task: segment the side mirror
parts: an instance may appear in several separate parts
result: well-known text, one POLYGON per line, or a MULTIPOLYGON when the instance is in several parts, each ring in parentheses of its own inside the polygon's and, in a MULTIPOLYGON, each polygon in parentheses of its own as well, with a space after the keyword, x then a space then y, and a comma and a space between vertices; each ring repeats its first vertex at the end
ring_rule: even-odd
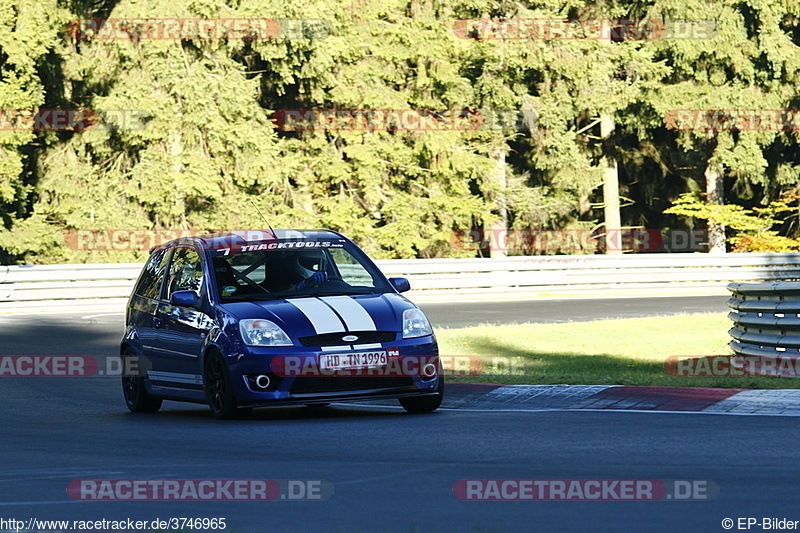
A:
POLYGON ((401 277, 390 277, 388 279, 391 285, 400 293, 405 292, 410 290, 411 288, 410 284, 407 278, 401 277))
POLYGON ((200 303, 200 298, 194 291, 188 290, 180 290, 173 293, 170 299, 170 304, 177 306, 198 308, 200 303))

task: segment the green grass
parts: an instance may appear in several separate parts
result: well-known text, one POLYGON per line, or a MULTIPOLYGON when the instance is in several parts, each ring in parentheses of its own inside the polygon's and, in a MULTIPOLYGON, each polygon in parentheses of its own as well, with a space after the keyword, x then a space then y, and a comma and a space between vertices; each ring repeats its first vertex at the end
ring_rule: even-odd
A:
POLYGON ((447 356, 482 356, 483 368, 479 375, 449 377, 450 382, 482 382, 516 384, 604 384, 741 388, 798 388, 800 379, 745 376, 707 377, 681 377, 668 375, 663 365, 669 356, 701 356, 730 354, 728 330, 732 324, 724 313, 716 313, 550 324, 484 325, 460 329, 437 329, 441 355, 447 356))

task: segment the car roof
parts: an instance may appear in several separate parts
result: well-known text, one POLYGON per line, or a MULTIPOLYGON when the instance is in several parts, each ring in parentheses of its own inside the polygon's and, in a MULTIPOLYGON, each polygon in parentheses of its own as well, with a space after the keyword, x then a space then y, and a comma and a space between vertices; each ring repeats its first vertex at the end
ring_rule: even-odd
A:
POLYGON ((187 244, 196 244, 205 249, 217 249, 234 244, 239 245, 288 240, 294 241, 303 240, 347 240, 344 236, 337 232, 325 229, 304 230, 288 229, 270 229, 263 230, 242 230, 179 238, 154 247, 150 251, 151 253, 156 250, 174 245, 187 244))

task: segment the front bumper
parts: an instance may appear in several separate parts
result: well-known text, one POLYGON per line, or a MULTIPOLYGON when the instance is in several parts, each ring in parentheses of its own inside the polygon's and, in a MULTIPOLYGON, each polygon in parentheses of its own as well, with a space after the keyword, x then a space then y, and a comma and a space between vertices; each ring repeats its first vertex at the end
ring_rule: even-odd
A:
MULTIPOLYGON (((435 376, 427 377, 399 372, 384 373, 378 372, 361 375, 345 372, 341 375, 296 374, 290 375, 279 370, 283 367, 280 360, 285 357, 302 358, 307 361, 317 361, 320 355, 333 353, 326 351, 311 351, 307 348, 300 350, 291 348, 287 349, 248 347, 246 353, 230 355, 228 360, 231 379, 237 403, 244 407, 301 404, 319 402, 346 401, 380 398, 396 398, 436 394, 441 377, 438 371, 435 376), (265 375, 269 378, 269 386, 263 391, 256 386, 255 377, 265 375)), ((393 343, 373 350, 385 350, 396 354, 394 363, 410 362, 410 366, 419 361, 435 362, 438 367, 438 347, 434 336, 393 343)), ((391 368, 404 368, 403 364, 395 364, 391 368)), ((363 349, 355 349, 350 352, 363 352, 363 349)))

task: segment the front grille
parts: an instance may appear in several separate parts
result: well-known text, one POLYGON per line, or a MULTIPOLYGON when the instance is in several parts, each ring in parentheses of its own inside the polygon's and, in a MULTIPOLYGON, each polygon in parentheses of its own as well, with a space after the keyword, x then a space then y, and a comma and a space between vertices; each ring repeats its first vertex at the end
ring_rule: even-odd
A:
POLYGON ((413 380, 407 377, 333 376, 324 377, 297 377, 291 387, 291 394, 297 394, 333 392, 376 389, 414 387, 413 380))
POLYGON ((299 337, 301 344, 306 347, 336 346, 356 344, 365 344, 391 342, 396 340, 397 333, 392 331, 358 331, 353 332, 329 333, 303 337, 299 337), (343 341, 341 337, 352 335, 359 337, 357 341, 343 341))

